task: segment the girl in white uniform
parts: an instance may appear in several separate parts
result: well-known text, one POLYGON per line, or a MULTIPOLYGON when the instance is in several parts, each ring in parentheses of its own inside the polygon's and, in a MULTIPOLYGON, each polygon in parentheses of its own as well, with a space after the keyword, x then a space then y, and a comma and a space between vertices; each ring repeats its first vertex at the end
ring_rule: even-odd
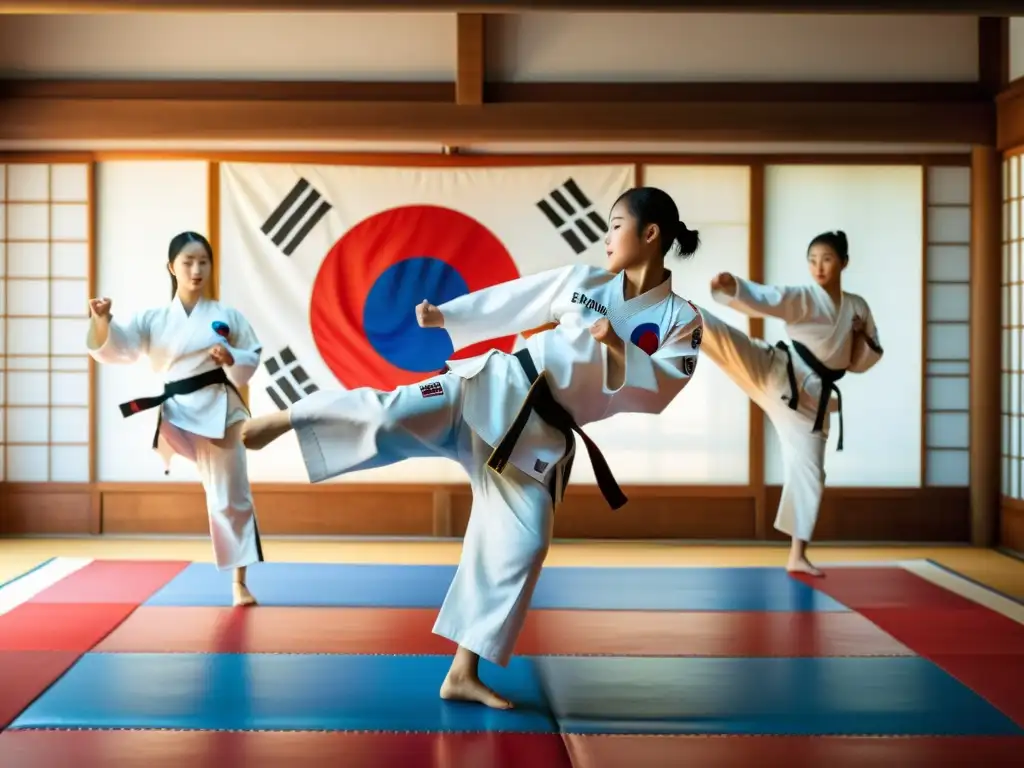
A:
POLYGON ((821 576, 821 572, 807 559, 806 548, 815 528, 825 483, 824 457, 831 412, 839 411, 840 427, 838 450, 842 450, 842 422, 841 397, 836 383, 846 372, 864 373, 876 364, 883 354, 872 312, 864 298, 841 290, 841 274, 849 262, 847 237, 842 231, 825 233, 814 238, 808 249, 808 267, 814 283, 800 286, 764 286, 723 272, 710 283, 714 300, 753 317, 771 317, 783 320, 791 345, 780 342, 774 346, 762 340, 755 340, 704 310, 704 352, 767 414, 779 436, 783 452, 785 480, 774 527, 793 539, 787 569, 821 576))
POLYGON ((460 564, 433 630, 459 646, 440 692, 443 698, 477 701, 501 709, 512 704, 482 684, 478 672, 479 657, 506 666, 519 634, 550 543, 554 510, 562 498, 574 455, 576 433, 585 441, 600 488, 613 509, 626 501, 597 448, 579 427, 623 412, 660 413, 686 385, 696 367, 702 319, 694 306, 673 293, 664 258, 675 241, 684 257, 697 251, 698 235, 685 227, 671 198, 661 190, 646 188, 626 192, 612 209, 607 244, 608 268, 570 266, 531 275, 457 298, 436 308, 425 300, 415 311, 420 327, 446 329, 455 349, 548 325, 552 328, 529 336, 515 355, 493 350, 473 358, 449 362, 444 372, 423 382, 384 393, 367 388, 316 393, 282 412, 250 420, 242 437, 247 447, 258 449, 294 428, 311 482, 412 457, 445 456, 461 463, 469 477, 474 498, 460 564))
POLYGON ((187 231, 171 239, 167 261, 172 283, 172 301, 167 305, 143 311, 120 323, 111 317, 111 299, 91 299, 87 345, 91 356, 100 363, 132 363, 146 355, 152 368, 166 380, 164 395, 139 399, 120 405, 124 417, 153 408, 160 408, 153 447, 163 459, 167 473, 174 454, 195 462, 205 491, 215 562, 219 569, 234 569, 233 602, 235 606, 256 604, 246 585, 246 567, 264 560, 247 473, 246 454, 239 435, 249 413, 237 389, 246 385, 260 363, 261 345, 246 319, 237 311, 201 296, 212 272, 213 250, 204 236, 187 231))

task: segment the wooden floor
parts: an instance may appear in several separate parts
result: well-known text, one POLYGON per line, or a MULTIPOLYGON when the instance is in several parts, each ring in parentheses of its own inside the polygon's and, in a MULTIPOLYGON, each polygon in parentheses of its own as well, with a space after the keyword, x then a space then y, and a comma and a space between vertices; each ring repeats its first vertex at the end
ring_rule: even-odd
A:
MULTIPOLYGON (((787 549, 781 546, 749 545, 696 545, 667 542, 557 542, 551 546, 547 566, 784 566, 787 549)), ((105 559, 174 559, 208 562, 212 559, 209 542, 206 538, 156 539, 95 538, 0 538, 0 583, 27 571, 50 557, 60 556, 105 559)), ((884 561, 928 558, 1012 597, 1024 600, 1024 562, 995 551, 965 547, 836 547, 824 545, 812 549, 811 555, 818 564, 858 561, 884 561)), ((456 564, 461 548, 461 541, 373 541, 270 539, 264 539, 264 554, 269 561, 425 564, 456 564)))

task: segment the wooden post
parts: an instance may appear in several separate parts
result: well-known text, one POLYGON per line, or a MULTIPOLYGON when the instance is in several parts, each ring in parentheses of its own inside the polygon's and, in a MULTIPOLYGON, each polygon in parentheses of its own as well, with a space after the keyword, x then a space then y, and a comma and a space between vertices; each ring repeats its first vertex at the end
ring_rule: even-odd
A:
POLYGON ((1001 160, 999 152, 991 146, 974 146, 971 155, 971 250, 970 357, 970 504, 972 545, 991 548, 996 542, 1000 490, 1001 316, 1001 160))

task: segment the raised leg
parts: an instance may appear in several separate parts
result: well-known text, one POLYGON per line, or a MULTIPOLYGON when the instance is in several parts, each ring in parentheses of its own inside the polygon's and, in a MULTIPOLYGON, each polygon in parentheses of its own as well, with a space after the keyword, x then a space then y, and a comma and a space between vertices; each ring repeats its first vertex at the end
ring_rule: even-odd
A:
POLYGON ((346 390, 320 391, 295 403, 289 410, 252 419, 243 427, 243 445, 257 450, 290 431, 295 431, 311 483, 318 482, 351 472, 390 465, 405 459, 423 457, 457 458, 456 434, 461 421, 462 380, 452 374, 446 374, 388 392, 365 388, 346 390))
POLYGON ((259 450, 290 431, 292 427, 289 411, 279 411, 273 413, 253 418, 245 422, 242 429, 241 438, 244 447, 249 450, 259 450))
POLYGON ((772 371, 776 351, 764 341, 751 339, 747 334, 725 322, 702 307, 701 311, 704 322, 704 327, 700 354, 709 358, 749 397, 759 406, 773 399, 767 391, 774 389, 772 371))

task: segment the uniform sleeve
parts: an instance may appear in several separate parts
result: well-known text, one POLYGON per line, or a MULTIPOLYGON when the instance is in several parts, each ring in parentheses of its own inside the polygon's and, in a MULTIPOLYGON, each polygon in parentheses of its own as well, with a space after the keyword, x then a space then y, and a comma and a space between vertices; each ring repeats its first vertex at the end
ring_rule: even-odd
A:
POLYGON ((780 319, 788 324, 798 323, 807 318, 813 311, 812 302, 808 292, 798 287, 786 286, 767 286, 735 276, 736 286, 735 291, 731 294, 718 290, 711 291, 715 301, 752 317, 768 317, 780 319))
POLYGON ((503 283, 462 296, 439 306, 444 319, 444 328, 448 333, 456 352, 477 343, 516 334, 557 321, 552 305, 580 275, 579 266, 570 266, 542 272, 503 283))
POLYGON ((854 334, 850 365, 848 370, 853 373, 863 373, 869 370, 880 361, 884 353, 879 341, 878 330, 872 313, 865 303, 864 322, 864 332, 854 334))
POLYGON ((625 345, 625 373, 620 391, 627 389, 638 389, 661 394, 666 406, 689 382, 695 373, 703 331, 703 319, 698 312, 693 319, 684 325, 679 325, 671 332, 666 340, 651 356, 636 345, 627 341, 625 345))
POLYGON ((240 312, 232 311, 233 321, 229 336, 227 347, 234 360, 233 365, 224 367, 225 372, 231 382, 237 387, 245 387, 259 367, 262 350, 262 345, 252 327, 240 312))
POLYGON ((149 321, 150 315, 144 311, 131 316, 127 322, 121 323, 112 316, 109 321, 107 337, 102 344, 97 344, 95 322, 90 319, 87 333, 86 344, 90 356, 101 364, 131 364, 148 353, 150 336, 149 321))

